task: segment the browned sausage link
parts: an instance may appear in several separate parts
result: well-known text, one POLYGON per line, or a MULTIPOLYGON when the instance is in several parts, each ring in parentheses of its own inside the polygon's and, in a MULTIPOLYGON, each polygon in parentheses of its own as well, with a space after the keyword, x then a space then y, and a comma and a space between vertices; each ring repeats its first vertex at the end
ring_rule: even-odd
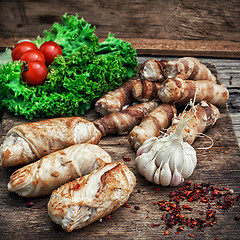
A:
POLYGON ((185 80, 189 79, 190 80, 207 80, 211 81, 216 82, 216 78, 207 67, 203 64, 197 59, 192 57, 183 57, 185 58, 180 58, 176 60, 172 61, 168 61, 164 71, 164 76, 167 78, 173 78, 177 77, 181 78, 185 80))
POLYGON ((168 103, 173 102, 177 105, 183 105, 187 103, 196 96, 196 103, 201 102, 199 101, 205 100, 215 105, 220 106, 224 105, 226 103, 229 96, 229 93, 226 87, 222 84, 220 85, 211 81, 205 80, 200 80, 196 81, 190 80, 183 80, 179 78, 173 79, 168 79, 160 86, 158 94, 161 101, 168 103))
POLYGON ((131 146, 136 150, 148 139, 152 137, 158 137, 161 133, 161 131, 163 131, 167 128, 168 128, 171 123, 172 119, 177 113, 177 109, 173 106, 175 105, 162 103, 147 115, 142 121, 139 126, 135 126, 129 134, 129 141, 131 146))
POLYGON ((146 80, 141 80, 139 79, 135 81, 132 86, 132 92, 135 99, 142 102, 150 101, 154 99, 159 99, 158 96, 158 91, 160 87, 161 83, 157 82, 154 82, 146 80))
MULTIPOLYGON (((220 117, 220 113, 217 107, 205 101, 202 101, 196 105, 195 108, 191 108, 184 116, 184 118, 189 119, 187 126, 184 128, 183 133, 183 140, 189 143, 190 144, 192 144, 198 135, 202 133, 208 128, 212 127, 220 117)), ((167 130, 167 134, 174 132, 176 128, 180 118, 183 114, 180 114, 177 118, 173 119, 172 124, 167 130)))
POLYGON ((107 135, 108 134, 122 134, 127 132, 131 130, 135 125, 139 124, 144 117, 145 116, 151 111, 158 106, 158 103, 154 101, 150 101, 152 102, 147 102, 139 104, 134 105, 126 109, 116 113, 112 113, 108 115, 94 121, 95 126, 101 131, 103 136, 107 135))
POLYGON ((96 102, 95 107, 96 112, 97 112, 104 116, 109 114, 115 112, 121 111, 123 106, 128 105, 134 102, 134 99, 132 93, 132 84, 133 84, 135 80, 129 80, 125 82, 117 89, 109 92, 103 96, 96 102))

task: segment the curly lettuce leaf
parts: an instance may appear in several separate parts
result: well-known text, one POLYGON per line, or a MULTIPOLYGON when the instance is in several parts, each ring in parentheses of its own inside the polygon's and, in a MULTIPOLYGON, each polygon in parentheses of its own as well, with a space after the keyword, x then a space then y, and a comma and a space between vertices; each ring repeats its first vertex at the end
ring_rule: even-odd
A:
POLYGON ((62 23, 54 23, 49 31, 46 30, 43 32, 44 36, 42 39, 39 35, 36 41, 32 41, 38 46, 47 41, 54 41, 60 45, 63 51, 63 56, 69 56, 78 50, 81 46, 85 45, 96 49, 98 46, 98 38, 95 34, 95 27, 93 27, 84 20, 83 18, 79 19, 77 14, 68 16, 66 12, 62 17, 62 23))
POLYGON ((8 109, 18 115, 22 115, 29 119, 35 117, 68 116, 83 114, 94 104, 97 99, 109 91, 117 88, 126 80, 135 76, 137 63, 136 56, 136 51, 128 43, 116 38, 111 33, 103 43, 98 43, 98 39, 94 33, 94 29, 82 19, 78 20, 77 15, 73 16, 67 16, 66 13, 63 17, 63 24, 54 23, 52 28, 49 32, 45 31, 45 36, 42 38, 38 37, 36 41, 40 44, 42 42, 52 40, 58 42, 63 48, 64 55, 56 57, 54 61, 48 68, 48 74, 44 83, 34 87, 28 86, 25 82, 21 80, 21 70, 22 64, 19 62, 9 62, 0 66, 0 106, 8 109))

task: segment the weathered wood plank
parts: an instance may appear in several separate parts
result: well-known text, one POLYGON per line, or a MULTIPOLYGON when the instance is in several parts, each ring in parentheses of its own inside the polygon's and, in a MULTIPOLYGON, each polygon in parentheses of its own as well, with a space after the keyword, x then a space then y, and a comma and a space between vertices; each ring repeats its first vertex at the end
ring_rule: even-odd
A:
MULTIPOLYGON (((181 56, 207 57, 222 58, 239 58, 240 54, 240 42, 224 41, 218 41, 196 40, 180 40, 162 39, 130 38, 120 38, 123 40, 131 43, 131 46, 135 48, 138 54, 138 55, 142 55, 174 56, 174 57, 181 56)), ((0 38, 0 51, 4 51, 6 47, 10 48, 16 45, 17 42, 23 38, 19 37, 9 38, 0 38)), ((101 42, 105 40, 105 38, 100 38, 99 41, 101 42)), ((32 38, 28 38, 31 40, 32 38)))
POLYGON ((44 29, 49 29, 54 22, 60 22, 62 15, 66 12, 73 14, 77 13, 87 21, 97 27, 96 32, 99 37, 106 37, 109 32, 115 33, 117 37, 124 37, 183 40, 187 39, 196 40, 216 40, 239 41, 240 37, 240 26, 239 22, 240 16, 240 8, 238 0, 232 0, 228 1, 220 0, 209 1, 173 0, 166 1, 162 0, 158 1, 154 0, 149 1, 145 0, 129 1, 125 0, 119 1, 115 0, 111 1, 103 0, 87 0, 81 1, 75 0, 59 1, 61 0, 47 1, 43 0, 39 1, 21 0, 22 1, 12 0, 10 1, 2 0, 0 7, 0 28, 1 36, 6 37, 34 37, 42 33, 44 29))
MULTIPOLYGON (((114 239, 192 239, 188 234, 190 233, 195 235, 196 239, 238 239, 240 231, 238 222, 234 220, 234 216, 239 216, 240 207, 236 201, 233 207, 225 211, 217 209, 215 205, 211 208, 217 211, 217 222, 213 227, 205 228, 203 232, 186 227, 185 230, 178 235, 175 234, 177 226, 169 230, 169 236, 164 236, 165 226, 161 219, 162 213, 153 202, 161 200, 168 200, 170 191, 177 190, 177 187, 160 187, 160 191, 156 191, 157 185, 147 182, 137 171, 134 165, 135 154, 128 144, 128 138, 126 134, 122 136, 107 136, 101 139, 100 146, 111 154, 113 161, 119 160, 123 161, 123 157, 127 157, 132 160, 126 163, 137 177, 137 185, 130 197, 128 204, 131 208, 121 207, 112 214, 111 220, 107 221, 103 218, 103 222, 96 222, 83 229, 75 231, 71 233, 67 233, 51 221, 47 214, 47 204, 49 196, 34 199, 26 198, 21 198, 13 193, 9 193, 6 187, 10 176, 16 168, 4 169, 0 169, 0 196, 1 200, 0 211, 0 226, 1 238, 6 239, 11 239, 15 238, 22 239, 57 239, 61 238, 72 239, 101 239, 103 238, 114 239), (32 208, 27 208, 25 204, 31 200, 35 203, 32 208), (159 227, 152 228, 152 223, 161 223, 159 227), (135 210, 134 206, 139 206, 139 210, 135 210)), ((209 139, 205 138, 200 138, 195 141, 193 145, 197 152, 198 163, 193 175, 188 179, 197 183, 210 182, 218 186, 226 186, 235 191, 234 196, 240 194, 240 184, 239 180, 240 174, 240 162, 239 147, 235 138, 234 131, 228 111, 225 107, 220 108, 221 113, 221 117, 214 127, 208 130, 206 134, 212 138, 214 142, 213 148, 202 150, 197 148, 210 145, 209 139)), ((1 131, 1 135, 5 135, 12 126, 28 121, 23 118, 15 116, 8 112, 5 112, 1 131)), ((208 207, 204 204, 183 201, 181 204, 187 204, 194 208, 192 212, 182 211, 187 217, 200 217, 198 210, 206 211, 208 207)), ((92 109, 84 118, 91 120, 98 117, 92 109)))

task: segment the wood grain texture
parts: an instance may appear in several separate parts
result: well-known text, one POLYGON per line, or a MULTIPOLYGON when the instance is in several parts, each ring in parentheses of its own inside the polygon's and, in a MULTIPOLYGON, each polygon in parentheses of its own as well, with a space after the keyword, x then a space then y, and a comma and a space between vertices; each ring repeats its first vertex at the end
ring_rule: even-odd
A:
POLYGON ((171 0, 167 1, 161 0, 144 0, 130 1, 124 0, 120 1, 116 0, 109 1, 105 0, 70 0, 64 1, 56 0, 50 1, 42 0, 38 1, 22 0, 12 0, 10 1, 2 0, 0 6, 0 31, 2 37, 34 37, 43 33, 43 29, 49 29, 55 21, 60 22, 62 15, 66 12, 73 14, 77 13, 88 22, 96 27, 96 32, 99 37, 105 38, 109 32, 114 33, 118 37, 151 38, 155 39, 194 40, 213 40, 240 41, 240 5, 238 0, 231 0, 227 1, 221 0, 206 1, 176 0, 171 0))
MULTIPOLYGON (((135 38, 121 38, 121 39, 130 43, 132 47, 136 49, 138 56, 147 56, 151 55, 158 56, 175 56, 173 57, 182 56, 206 57, 223 58, 239 58, 240 54, 240 42, 226 41, 220 41, 198 40, 183 40, 161 39, 157 39, 135 38)), ((6 38, 0 38, 0 52, 5 50, 6 47, 13 48, 19 40, 24 39, 20 37, 6 38)), ((99 38, 100 43, 105 40, 105 38, 99 38)), ((27 38, 31 40, 34 38, 27 38)))
MULTIPOLYGON (((170 191, 176 190, 178 187, 160 187, 161 191, 156 191, 157 185, 147 182, 146 179, 139 175, 134 165, 135 152, 129 146, 127 135, 121 136, 107 136, 101 139, 100 146, 112 156, 113 161, 122 160, 125 156, 132 160, 126 163, 137 177, 137 184, 127 204, 132 208, 121 207, 112 214, 111 221, 96 222, 80 230, 68 233, 63 230, 57 225, 51 221, 47 214, 47 204, 49 196, 34 199, 26 198, 21 198, 15 194, 8 192, 6 186, 12 173, 17 168, 0 169, 0 196, 1 200, 0 211, 0 227, 1 239, 101 239, 105 238, 112 239, 192 239, 189 235, 190 232, 195 235, 195 239, 238 239, 240 234, 239 223, 233 219, 240 214, 240 208, 237 202, 233 207, 227 210, 217 210, 217 224, 210 228, 204 228, 203 232, 185 227, 185 230, 178 235, 175 234, 176 230, 176 226, 169 230, 170 234, 167 236, 164 235, 165 227, 161 219, 162 213, 153 203, 155 201, 164 200, 168 200, 170 191), (32 208, 27 208, 25 204, 32 200, 34 204, 32 208), (151 228, 152 223, 161 223, 159 227, 151 228), (135 210, 134 206, 139 206, 140 210, 135 210)), ((240 184, 239 180, 240 174, 240 160, 239 147, 235 138, 234 131, 228 111, 225 107, 220 108, 221 117, 214 127, 208 130, 206 134, 214 140, 214 145, 211 149, 205 150, 196 149, 210 144, 208 138, 200 138, 195 141, 193 145, 197 152, 198 163, 193 175, 188 179, 197 183, 210 182, 216 185, 225 186, 235 190, 234 195, 238 195, 240 191, 240 184)), ((4 112, 1 131, 2 141, 7 131, 15 125, 25 122, 27 121, 23 118, 15 116, 8 112, 4 112)), ((206 205, 198 203, 190 203, 185 201, 181 204, 185 203, 194 208, 194 211, 184 213, 190 217, 199 217, 197 210, 202 210, 206 211, 206 205)), ((91 121, 99 117, 92 109, 84 117, 91 121)), ((215 67, 212 72, 216 73, 215 67)), ((140 62, 145 59, 139 59, 140 62)))

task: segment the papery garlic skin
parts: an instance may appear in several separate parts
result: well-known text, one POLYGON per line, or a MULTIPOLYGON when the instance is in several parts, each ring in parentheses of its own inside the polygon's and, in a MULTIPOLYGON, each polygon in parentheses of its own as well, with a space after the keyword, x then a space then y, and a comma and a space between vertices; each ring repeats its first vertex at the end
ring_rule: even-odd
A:
POLYGON ((180 138, 176 138, 173 134, 159 138, 151 138, 144 142, 142 146, 137 150, 137 156, 135 160, 135 164, 140 174, 144 176, 148 181, 165 186, 171 185, 172 186, 176 186, 180 184, 193 173, 197 163, 196 151, 191 145, 184 141, 180 138))

